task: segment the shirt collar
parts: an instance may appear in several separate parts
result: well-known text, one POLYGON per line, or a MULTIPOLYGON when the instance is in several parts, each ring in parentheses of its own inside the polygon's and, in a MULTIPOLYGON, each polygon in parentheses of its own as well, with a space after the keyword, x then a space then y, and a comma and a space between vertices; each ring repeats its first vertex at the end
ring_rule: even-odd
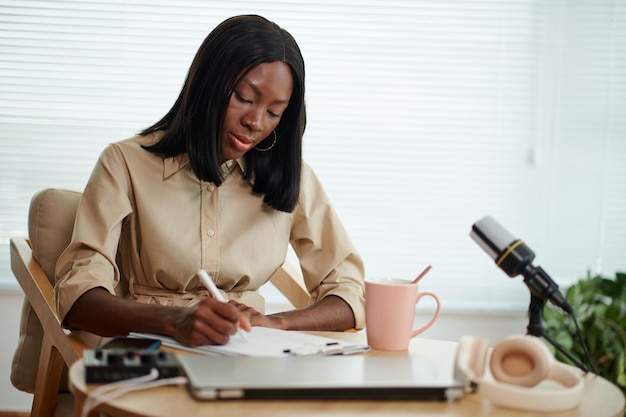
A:
MULTIPOLYGON (((163 179, 166 179, 173 175, 190 164, 189 154, 185 153, 172 157, 168 157, 163 159, 163 179)), ((229 160, 224 163, 222 167, 225 173, 231 172, 234 167, 235 162, 240 168, 242 172, 245 172, 246 166, 245 156, 242 156, 235 161, 229 160)))

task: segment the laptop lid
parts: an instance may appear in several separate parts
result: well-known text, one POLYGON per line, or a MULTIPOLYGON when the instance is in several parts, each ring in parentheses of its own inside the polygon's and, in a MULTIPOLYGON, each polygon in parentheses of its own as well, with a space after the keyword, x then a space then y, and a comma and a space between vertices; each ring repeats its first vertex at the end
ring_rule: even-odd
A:
POLYGON ((188 386, 193 397, 202 400, 237 399, 364 399, 445 401, 453 399, 463 394, 463 385, 451 375, 444 374, 425 359, 413 356, 401 357, 369 356, 365 355, 343 356, 240 357, 229 357, 198 355, 179 355, 178 360, 189 381, 188 386))

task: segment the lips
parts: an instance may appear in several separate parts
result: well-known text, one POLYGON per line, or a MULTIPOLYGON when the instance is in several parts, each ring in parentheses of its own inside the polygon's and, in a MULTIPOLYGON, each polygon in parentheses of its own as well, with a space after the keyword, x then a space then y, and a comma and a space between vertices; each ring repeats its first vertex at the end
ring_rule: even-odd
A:
POLYGON ((241 152, 245 152, 251 149, 255 144, 255 142, 248 138, 244 136, 237 135, 229 132, 228 136, 230 141, 234 148, 241 152))

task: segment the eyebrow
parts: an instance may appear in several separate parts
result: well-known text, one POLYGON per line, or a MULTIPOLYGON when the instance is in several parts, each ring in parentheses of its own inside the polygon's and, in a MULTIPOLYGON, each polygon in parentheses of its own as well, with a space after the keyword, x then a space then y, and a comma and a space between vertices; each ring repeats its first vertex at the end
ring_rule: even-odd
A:
MULTIPOLYGON (((262 96, 263 95, 260 89, 254 83, 249 80, 245 78, 240 81, 242 81, 249 85, 255 92, 258 96, 262 96)), ((272 103, 277 104, 287 104, 289 103, 289 99, 285 100, 282 100, 278 99, 280 100, 276 100, 272 103)))

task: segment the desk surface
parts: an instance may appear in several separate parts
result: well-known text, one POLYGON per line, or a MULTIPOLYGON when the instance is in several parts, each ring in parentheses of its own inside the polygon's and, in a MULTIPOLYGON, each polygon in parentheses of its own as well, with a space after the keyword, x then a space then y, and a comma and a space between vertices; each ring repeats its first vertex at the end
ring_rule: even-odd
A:
MULTIPOLYGON (((102 405, 97 409, 109 415, 120 417, 143 417, 202 416, 257 417, 308 416, 326 414, 336 417, 388 416, 440 416, 469 417, 492 416, 505 417, 536 416, 541 414, 505 409, 484 404, 474 395, 468 395, 452 403, 413 401, 392 402, 382 401, 255 401, 249 400, 233 401, 203 402, 192 400, 185 386, 172 386, 132 392, 102 405)), ((595 417, 624 416, 625 399, 620 389, 603 378, 589 374, 586 378, 586 386, 582 404, 579 408, 565 412, 549 413, 550 417, 580 417, 591 416, 595 417)), ((379 356, 418 355, 431 361, 446 372, 452 372, 457 343, 431 340, 417 337, 413 339, 408 352, 388 352, 373 350, 366 354, 379 356)), ((94 387, 84 384, 84 367, 82 361, 78 361, 70 368, 70 385, 79 405, 94 387)), ((322 333, 320 335, 354 341, 363 342, 366 336, 362 333, 322 333)))

